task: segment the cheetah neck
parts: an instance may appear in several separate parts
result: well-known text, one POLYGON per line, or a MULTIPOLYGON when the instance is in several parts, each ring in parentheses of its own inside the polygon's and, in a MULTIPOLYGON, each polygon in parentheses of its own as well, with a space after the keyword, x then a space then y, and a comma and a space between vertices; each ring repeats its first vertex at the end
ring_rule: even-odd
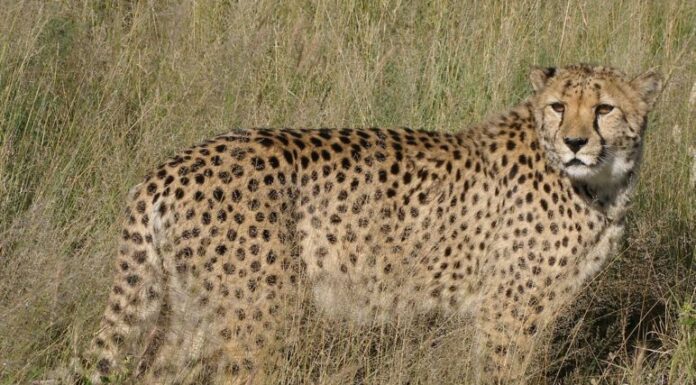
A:
POLYGON ((624 179, 617 183, 597 185, 582 181, 571 181, 575 190, 581 198, 598 211, 603 212, 610 222, 620 222, 625 216, 635 189, 636 179, 635 175, 632 171, 624 179))

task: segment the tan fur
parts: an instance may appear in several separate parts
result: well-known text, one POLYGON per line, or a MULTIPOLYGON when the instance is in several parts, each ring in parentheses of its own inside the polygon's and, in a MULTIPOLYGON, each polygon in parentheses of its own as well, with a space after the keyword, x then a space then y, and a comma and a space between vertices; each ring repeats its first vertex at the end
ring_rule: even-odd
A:
POLYGON ((625 212, 635 181, 647 113, 660 89, 659 78, 651 72, 632 81, 615 69, 583 66, 532 71, 534 95, 498 118, 453 134, 396 129, 320 130, 243 130, 223 135, 187 150, 162 165, 136 187, 129 201, 114 287, 92 352, 96 366, 93 381, 124 370, 123 358, 129 355, 142 364, 132 375, 144 383, 199 382, 231 383, 262 382, 264 369, 258 354, 271 345, 276 352, 284 342, 276 333, 298 293, 308 287, 323 314, 368 323, 435 311, 470 316, 479 328, 480 362, 491 382, 521 380, 535 337, 571 298, 586 279, 597 271, 621 237, 625 212), (571 164, 573 154, 563 140, 569 137, 586 141, 571 164), (613 105, 611 112, 598 114, 599 104, 613 105), (562 114, 550 106, 562 102, 562 114))

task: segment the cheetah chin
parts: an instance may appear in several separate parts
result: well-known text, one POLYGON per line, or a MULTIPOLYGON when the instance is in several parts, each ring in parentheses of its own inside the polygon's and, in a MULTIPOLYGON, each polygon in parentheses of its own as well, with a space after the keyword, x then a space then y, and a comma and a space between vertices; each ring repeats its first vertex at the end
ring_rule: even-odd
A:
POLYGON ((574 158, 564 163, 564 170, 571 179, 583 182, 595 187, 606 186, 611 186, 622 181, 633 172, 637 161, 624 157, 613 155, 602 155, 594 162, 582 160, 578 158, 574 158))

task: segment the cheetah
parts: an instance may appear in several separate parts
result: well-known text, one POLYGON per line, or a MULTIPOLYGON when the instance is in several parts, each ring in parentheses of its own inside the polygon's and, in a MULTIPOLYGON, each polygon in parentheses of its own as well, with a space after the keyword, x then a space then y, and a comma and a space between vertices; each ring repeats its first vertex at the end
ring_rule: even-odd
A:
POLYGON ((631 79, 615 68, 582 64, 556 68, 535 68, 529 73, 533 93, 512 109, 483 123, 455 132, 416 131, 408 128, 235 130, 183 151, 155 169, 130 191, 116 264, 117 270, 101 325, 92 342, 90 379, 97 384, 119 373, 129 373, 134 382, 152 384, 194 381, 231 384, 262 383, 264 369, 258 353, 271 344, 283 344, 278 328, 298 291, 306 288, 322 313, 363 322, 388 319, 402 314, 439 312, 470 317, 477 330, 476 346, 486 379, 499 384, 520 381, 531 354, 531 343, 611 254, 621 237, 642 154, 642 139, 648 116, 662 88, 661 77, 652 70, 631 79), (200 377, 180 377, 182 367, 200 377))

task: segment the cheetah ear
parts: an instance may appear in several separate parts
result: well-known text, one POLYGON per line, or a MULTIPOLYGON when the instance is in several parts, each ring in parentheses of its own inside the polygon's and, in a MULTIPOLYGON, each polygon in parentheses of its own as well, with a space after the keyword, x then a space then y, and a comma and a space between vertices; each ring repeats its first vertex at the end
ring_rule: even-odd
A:
POLYGON ((660 74, 652 70, 649 70, 638 76, 631 81, 630 84, 639 94, 648 106, 648 108, 652 109, 662 89, 663 82, 662 77, 660 74))
POLYGON ((549 79, 556 75, 556 67, 545 67, 547 68, 539 67, 533 67, 530 72, 529 77, 532 86, 535 92, 536 93, 540 92, 546 85, 549 79))

